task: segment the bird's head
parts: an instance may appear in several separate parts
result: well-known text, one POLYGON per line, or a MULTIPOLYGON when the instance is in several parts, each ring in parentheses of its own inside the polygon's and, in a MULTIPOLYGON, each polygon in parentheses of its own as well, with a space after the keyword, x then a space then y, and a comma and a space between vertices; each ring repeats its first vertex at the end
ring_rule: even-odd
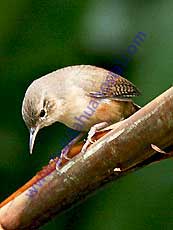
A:
POLYGON ((48 126, 57 121, 58 121, 57 106, 56 100, 48 93, 47 92, 40 89, 33 84, 34 85, 31 84, 27 91, 26 91, 22 106, 22 115, 26 125, 28 127, 30 134, 30 139, 29 143, 30 153, 32 153, 35 140, 37 134, 40 129, 46 126, 48 126))

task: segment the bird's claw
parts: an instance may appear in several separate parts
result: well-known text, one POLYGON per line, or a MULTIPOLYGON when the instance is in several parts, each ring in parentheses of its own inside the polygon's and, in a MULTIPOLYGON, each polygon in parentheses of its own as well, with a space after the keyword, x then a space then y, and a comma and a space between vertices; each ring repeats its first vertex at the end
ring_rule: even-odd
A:
POLYGON ((64 146, 66 147, 62 149, 60 157, 57 162, 56 165, 56 169, 58 173, 60 171, 60 167, 62 163, 62 160, 63 158, 67 160, 71 160, 72 159, 67 156, 69 152, 70 146, 68 145, 66 146, 64 146))
POLYGON ((81 153, 85 153, 90 144, 92 144, 96 142, 96 140, 93 141, 92 139, 93 137, 96 133, 96 132, 105 127, 109 125, 108 124, 107 122, 102 122, 100 123, 99 123, 91 127, 90 131, 88 132, 88 136, 86 141, 82 148, 81 153))
POLYGON ((64 147, 61 152, 60 159, 65 158, 66 160, 70 160, 70 158, 66 155, 68 155, 70 148, 70 147, 68 144, 66 147, 65 145, 65 149, 64 147))
POLYGON ((95 134, 97 130, 95 127, 92 127, 89 132, 88 135, 87 139, 90 143, 94 143, 95 141, 92 140, 92 138, 95 134))
POLYGON ((88 132, 88 136, 86 141, 82 148, 81 152, 82 154, 85 153, 90 144, 93 144, 96 140, 93 141, 92 139, 96 132, 97 131, 96 127, 92 126, 94 127, 91 127, 90 131, 88 132))

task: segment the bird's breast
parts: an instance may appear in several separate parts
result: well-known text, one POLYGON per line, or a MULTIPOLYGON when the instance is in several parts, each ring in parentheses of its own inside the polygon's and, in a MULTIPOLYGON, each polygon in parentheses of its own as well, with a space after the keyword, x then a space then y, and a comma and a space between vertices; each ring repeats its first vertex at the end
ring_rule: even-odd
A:
POLYGON ((78 98, 78 100, 73 101, 73 103, 68 102, 68 106, 66 106, 68 109, 64 118, 62 122, 69 127, 75 130, 82 131, 87 131, 95 124, 105 121, 111 124, 119 121, 130 115, 132 112, 132 103, 130 102, 118 101, 107 99, 100 99, 83 96, 78 98))

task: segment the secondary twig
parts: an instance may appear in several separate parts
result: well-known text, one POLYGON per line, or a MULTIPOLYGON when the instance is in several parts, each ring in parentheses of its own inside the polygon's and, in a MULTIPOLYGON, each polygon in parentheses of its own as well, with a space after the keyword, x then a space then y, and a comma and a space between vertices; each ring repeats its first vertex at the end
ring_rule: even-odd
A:
MULTIPOLYGON (((92 145, 89 148, 84 155, 77 155, 74 160, 67 163, 61 170, 62 175, 58 175, 54 168, 54 163, 49 166, 49 170, 43 180, 38 185, 38 175, 24 187, 23 187, 9 199, 1 205, 0 214, 0 223, 4 229, 35 229, 55 215, 69 208, 78 201, 80 201, 93 191, 99 188, 109 181, 114 180, 135 168, 146 164, 146 160, 150 159, 156 153, 150 145, 158 146, 158 149, 164 149, 173 144, 173 86, 171 88, 123 122, 118 126, 112 126, 113 130, 109 132, 92 145), (33 187, 36 191, 32 193, 32 196, 28 196, 29 192, 33 187)), ((148 161, 152 162, 153 160, 148 161)))

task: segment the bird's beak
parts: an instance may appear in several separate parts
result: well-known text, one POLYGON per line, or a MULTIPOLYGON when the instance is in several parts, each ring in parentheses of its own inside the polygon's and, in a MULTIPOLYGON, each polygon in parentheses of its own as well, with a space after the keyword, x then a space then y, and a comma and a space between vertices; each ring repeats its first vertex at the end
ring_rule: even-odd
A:
POLYGON ((30 137, 29 144, 30 154, 32 154, 34 144, 36 136, 39 130, 39 126, 32 128, 30 128, 30 137))

